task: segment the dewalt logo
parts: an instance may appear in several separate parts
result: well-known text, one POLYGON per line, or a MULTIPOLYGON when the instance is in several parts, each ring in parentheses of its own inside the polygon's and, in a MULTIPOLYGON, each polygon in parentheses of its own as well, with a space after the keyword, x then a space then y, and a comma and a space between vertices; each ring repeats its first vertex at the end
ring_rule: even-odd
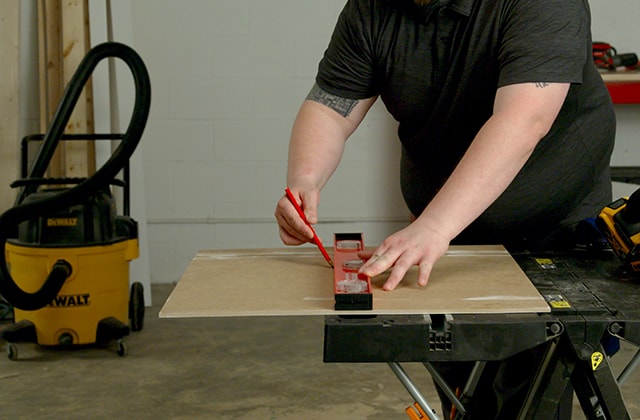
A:
POLYGON ((47 226, 50 227, 73 227, 78 225, 78 219, 77 217, 75 218, 48 218, 47 221, 47 226))
POLYGON ((90 294, 79 294, 77 295, 59 295, 54 298, 48 306, 53 307, 69 307, 86 306, 90 305, 90 294))

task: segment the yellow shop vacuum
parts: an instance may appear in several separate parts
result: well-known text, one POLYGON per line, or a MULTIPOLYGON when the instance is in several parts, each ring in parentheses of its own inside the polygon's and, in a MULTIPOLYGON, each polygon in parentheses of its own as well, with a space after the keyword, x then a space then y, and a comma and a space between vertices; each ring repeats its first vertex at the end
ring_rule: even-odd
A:
POLYGON ((18 189, 15 205, 0 216, 0 295, 13 309, 13 323, 0 329, 0 339, 5 340, 9 359, 18 360, 18 342, 30 342, 45 346, 105 345, 115 340, 117 354, 123 356, 128 352, 123 337, 142 328, 144 315, 144 293, 142 284, 129 280, 129 262, 139 256, 137 222, 129 216, 129 160, 141 137, 148 118, 150 103, 150 84, 147 70, 138 54, 124 44, 109 42, 94 47, 84 58, 67 86, 59 105, 45 134, 25 137, 22 142, 22 178, 11 185, 18 189), (97 64, 103 59, 111 57, 120 58, 132 72, 135 88, 135 101, 130 123, 125 134, 64 135, 64 130, 83 88, 97 64), (92 175, 86 178, 45 178, 44 175, 59 142, 76 140, 120 140, 111 157, 92 175), (112 189, 116 185, 123 189, 123 214, 117 213, 112 189), (29 144, 40 145, 27 171, 29 144))

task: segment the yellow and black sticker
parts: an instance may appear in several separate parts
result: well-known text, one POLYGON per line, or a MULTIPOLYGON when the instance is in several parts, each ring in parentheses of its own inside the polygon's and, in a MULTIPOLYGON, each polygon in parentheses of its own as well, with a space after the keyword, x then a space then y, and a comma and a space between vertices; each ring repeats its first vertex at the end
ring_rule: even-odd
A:
POLYGON ((66 307, 66 308, 70 307, 87 306, 91 305, 90 294, 88 293, 84 294, 70 295, 58 295, 52 300, 48 306, 51 307, 61 308, 66 307))
POLYGON ((557 268, 552 259, 544 258, 536 258, 535 260, 542 269, 555 269, 557 268))
POLYGON ((592 370, 595 371, 605 358, 601 352, 593 352, 591 356, 591 360, 592 370))
POLYGON ((545 295, 545 298, 548 303, 551 307, 556 309, 571 308, 571 306, 564 296, 558 294, 556 295, 545 295))
POLYGON ((76 217, 73 217, 69 218, 48 218, 47 221, 47 226, 50 227, 70 227, 77 226, 78 224, 78 218, 76 217))

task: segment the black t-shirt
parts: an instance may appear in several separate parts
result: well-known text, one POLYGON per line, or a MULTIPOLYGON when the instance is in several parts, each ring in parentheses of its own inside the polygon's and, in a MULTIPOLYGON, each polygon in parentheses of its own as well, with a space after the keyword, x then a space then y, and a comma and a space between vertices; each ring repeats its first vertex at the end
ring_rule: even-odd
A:
POLYGON ((615 133, 615 118, 611 101, 605 86, 591 60, 590 12, 586 0, 435 0, 430 6, 418 7, 412 0, 349 0, 340 16, 329 46, 320 64, 316 81, 322 89, 345 98, 362 99, 378 95, 399 125, 398 133, 403 146, 401 182, 405 202, 414 214, 419 215, 446 180, 479 130, 491 115, 497 88, 511 84, 533 82, 557 82, 572 83, 568 95, 556 121, 512 184, 462 235, 469 242, 516 242, 522 239, 538 240, 563 227, 570 226, 585 218, 595 216, 611 199, 609 164, 615 133))

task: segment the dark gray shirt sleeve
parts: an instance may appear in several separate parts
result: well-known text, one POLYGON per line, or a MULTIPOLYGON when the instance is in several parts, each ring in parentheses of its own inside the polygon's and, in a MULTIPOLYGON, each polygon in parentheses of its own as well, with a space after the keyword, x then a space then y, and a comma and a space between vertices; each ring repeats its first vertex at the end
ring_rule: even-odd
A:
POLYGON ((359 1, 349 0, 345 6, 338 20, 329 45, 320 63, 316 82, 324 91, 343 97, 353 99, 363 99, 372 97, 377 94, 375 67, 375 58, 370 55, 372 40, 368 38, 367 32, 363 27, 370 24, 371 15, 367 11, 363 10, 359 1))
POLYGON ((500 18, 500 34, 501 38, 499 55, 500 71, 498 86, 530 82, 558 82, 581 83, 583 69, 586 57, 584 53, 590 40, 589 13, 582 2, 558 0, 537 1, 525 0, 510 0, 511 6, 504 8, 500 18))

